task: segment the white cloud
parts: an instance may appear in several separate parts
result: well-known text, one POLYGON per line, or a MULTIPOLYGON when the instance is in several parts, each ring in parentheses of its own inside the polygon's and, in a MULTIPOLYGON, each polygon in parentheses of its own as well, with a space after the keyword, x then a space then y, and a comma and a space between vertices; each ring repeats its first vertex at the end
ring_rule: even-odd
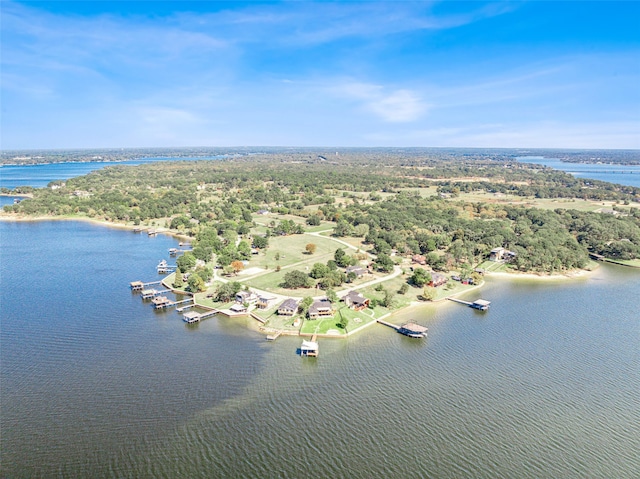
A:
POLYGON ((415 121, 427 112, 428 106, 417 92, 407 89, 390 89, 379 85, 357 82, 346 82, 331 89, 335 96, 356 100, 361 107, 387 122, 398 123, 415 121))

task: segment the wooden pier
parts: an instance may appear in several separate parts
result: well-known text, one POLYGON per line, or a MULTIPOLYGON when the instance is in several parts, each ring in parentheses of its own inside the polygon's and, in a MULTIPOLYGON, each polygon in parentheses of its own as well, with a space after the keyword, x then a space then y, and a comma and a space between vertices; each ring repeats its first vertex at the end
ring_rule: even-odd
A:
POLYGON ((185 249, 171 248, 168 251, 171 256, 176 256, 180 253, 183 253, 190 252, 193 250, 189 249, 185 249))
POLYGON ((487 311, 490 305, 490 301, 479 299, 473 302, 470 302, 450 297, 446 298, 451 301, 466 305, 472 308, 482 311, 487 311))
POLYGON ((410 322, 406 323, 401 326, 395 325, 382 320, 377 320, 377 322, 381 324, 389 327, 396 330, 398 333, 414 338, 425 338, 429 329, 414 322, 410 322))
POLYGON ((220 311, 213 309, 215 310, 208 311, 204 313, 198 313, 194 311, 190 311, 183 314, 183 321, 188 322, 186 323, 192 324, 200 321, 214 315, 220 311))
POLYGON ((161 281, 145 282, 147 283, 145 283, 141 281, 134 281, 130 283, 130 288, 134 291, 141 291, 147 286, 155 285, 161 283, 161 281))
POLYGON ((266 338, 267 341, 274 341, 281 335, 283 331, 281 329, 274 334, 267 335, 266 338))
POLYGON ((160 294, 166 293, 172 291, 168 289, 164 290, 146 289, 148 290, 142 290, 141 295, 141 296, 143 300, 147 299, 151 299, 156 296, 160 294))
POLYGON ((398 330, 399 328, 399 326, 394 325, 385 321, 378 319, 377 322, 381 324, 389 327, 393 329, 398 330))
POLYGON ((185 300, 177 301, 173 301, 169 300, 166 296, 155 296, 152 301, 155 309, 164 309, 189 302, 194 300, 191 298, 185 300))

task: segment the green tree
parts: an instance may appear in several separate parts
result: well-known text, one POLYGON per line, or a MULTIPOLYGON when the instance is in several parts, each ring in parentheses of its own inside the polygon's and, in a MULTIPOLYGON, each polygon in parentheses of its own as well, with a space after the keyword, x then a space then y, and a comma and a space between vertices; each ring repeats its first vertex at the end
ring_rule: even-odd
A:
POLYGON ((172 286, 173 288, 178 289, 182 289, 184 286, 183 273, 179 270, 177 270, 175 274, 174 280, 172 286))
POLYGON ((176 264, 179 269, 184 272, 188 271, 194 267, 196 263, 196 258, 191 252, 186 252, 177 259, 176 264))
POLYGON ((224 283, 217 288, 215 299, 219 302, 230 302, 241 289, 242 285, 238 282, 227 282, 229 283, 224 283))
POLYGON ((384 294, 383 298, 380 303, 383 306, 387 308, 391 308, 394 306, 395 292, 390 289, 384 289, 383 294, 384 294))
POLYGON ((237 251, 241 259, 245 260, 249 260, 251 256, 251 248, 248 242, 244 240, 239 243, 237 247, 237 251))
POLYGON ((411 283, 418 287, 422 287, 426 284, 430 283, 432 281, 432 277, 429 272, 422 268, 415 268, 413 274, 409 279, 411 283))
POLYGON ((390 256, 381 253, 377 257, 375 261, 376 267, 381 271, 385 272, 389 272, 393 271, 394 265, 395 264, 390 256))
POLYGON ((309 274, 309 276, 310 276, 315 279, 319 279, 323 278, 328 275, 329 271, 330 271, 328 266, 322 263, 315 263, 312 268, 309 274))
POLYGON ((204 280, 200 276, 200 275, 196 273, 192 273, 188 279, 188 287, 190 292, 195 293, 206 290, 204 280))
POLYGON ((436 298, 437 294, 437 292, 436 288, 432 287, 425 287, 423 291, 422 298, 427 301, 432 301, 436 298))
POLYGON ((301 271, 294 270, 286 273, 283 280, 282 287, 290 289, 307 288, 311 286, 312 279, 308 275, 301 271))
POLYGON ((306 223, 311 226, 319 226, 321 221, 318 215, 314 214, 307 218, 306 223))
POLYGON ((264 249, 268 247, 268 238, 263 236, 254 236, 253 239, 253 246, 256 248, 260 249, 264 249))
POLYGON ((300 312, 303 316, 306 316, 306 314, 309 308, 314 301, 312 297, 307 296, 303 298, 301 302, 299 304, 298 308, 300 312))
POLYGON ((330 288, 326 290, 326 298, 334 304, 338 302, 338 297, 336 293, 333 289, 330 288))

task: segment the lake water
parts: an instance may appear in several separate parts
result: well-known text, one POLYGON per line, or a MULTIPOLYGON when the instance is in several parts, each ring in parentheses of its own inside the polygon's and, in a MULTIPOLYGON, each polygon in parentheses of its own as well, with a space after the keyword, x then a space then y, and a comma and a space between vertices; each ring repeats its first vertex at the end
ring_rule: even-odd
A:
POLYGON ((30 186, 36 188, 46 187, 53 180, 63 180, 87 174, 91 172, 108 166, 125 165, 137 165, 162 161, 199 161, 216 160, 228 157, 228 154, 214 157, 162 157, 135 159, 119 162, 70 162, 32 165, 0 165, 0 187, 12 189, 21 186, 30 186))
POLYGON ((569 173, 577 177, 592 179, 630 186, 640 187, 640 165, 624 165, 573 163, 563 162, 559 159, 552 158, 536 157, 521 157, 515 158, 520 162, 537 164, 546 166, 569 173))
POLYGON ((2 477, 64 477, 245 478, 249 477, 388 478, 638 478, 640 463, 640 270, 603 264, 591 277, 569 281, 530 282, 489 279, 486 286, 463 299, 491 299, 492 309, 484 314, 454 303, 420 307, 392 318, 396 323, 412 317, 430 328, 427 340, 412 340, 378 324, 346 340, 320 340, 320 358, 304 360, 295 354, 300 338, 284 337, 268 343, 251 319, 212 318, 194 326, 186 325, 175 311, 157 313, 127 288, 130 280, 156 280, 155 266, 177 242, 166 236, 154 237, 77 222, 0 223, 1 323, 0 327, 2 477))

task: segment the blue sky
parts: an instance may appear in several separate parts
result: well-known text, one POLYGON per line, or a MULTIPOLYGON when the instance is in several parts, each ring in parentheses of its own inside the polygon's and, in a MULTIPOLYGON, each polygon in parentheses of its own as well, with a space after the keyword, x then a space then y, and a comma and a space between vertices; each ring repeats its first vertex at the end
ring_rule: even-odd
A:
POLYGON ((556 148, 640 148, 640 1, 407 2, 144 2, 0 1, 1 12, 1 149, 175 146, 411 146, 556 148))

